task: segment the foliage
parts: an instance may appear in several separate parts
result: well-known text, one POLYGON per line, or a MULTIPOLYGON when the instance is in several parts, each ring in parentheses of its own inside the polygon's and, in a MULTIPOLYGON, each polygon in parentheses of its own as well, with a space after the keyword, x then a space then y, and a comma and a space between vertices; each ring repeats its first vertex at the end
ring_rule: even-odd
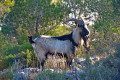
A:
MULTIPOLYGON (((87 74, 83 73, 79 74, 81 79, 96 80, 111 80, 112 78, 116 73, 118 67, 116 67, 117 63, 118 61, 119 63, 120 51, 120 45, 119 47, 120 41, 120 0, 1 0, 0 5, 0 28, 3 28, 0 32, 0 70, 6 69, 7 68, 13 65, 16 61, 20 61, 21 64, 18 63, 17 66, 22 65, 22 68, 27 67, 39 67, 39 62, 35 56, 35 54, 31 45, 28 41, 27 35, 31 35, 35 37, 39 35, 62 36, 61 35, 70 33, 73 29, 72 27, 64 26, 66 25, 61 25, 65 20, 72 17, 73 18, 80 18, 83 13, 86 17, 91 15, 88 13, 96 12, 99 14, 97 19, 92 27, 90 27, 91 31, 91 36, 90 34, 91 42, 90 41, 91 48, 91 54, 87 56, 86 55, 84 50, 82 51, 83 48, 77 52, 79 56, 86 56, 85 66, 84 70, 85 70, 87 74), (106 57, 107 58, 101 60, 95 64, 92 64, 90 59, 89 59, 91 55, 97 55, 106 57)), ((40 74, 35 78, 38 79, 47 79, 54 80, 52 79, 58 80, 65 79, 64 77, 65 73, 55 73, 48 71, 44 71, 44 72, 40 74)), ((0 74, 0 78, 1 80, 12 79, 13 77, 13 73, 11 72, 7 72, 1 75, 0 74)))
POLYGON ((83 79, 92 80, 104 80, 102 79, 107 80, 113 80, 113 79, 117 72, 117 70, 116 66, 117 62, 116 63, 114 55, 112 56, 110 56, 106 58, 104 58, 99 61, 98 61, 94 64, 92 64, 90 59, 90 55, 87 55, 85 63, 86 65, 84 67, 85 73, 80 73, 79 76, 80 74, 80 79, 85 80, 83 79))
MULTIPOLYGON (((39 80, 37 79, 42 80, 48 80, 46 79, 53 80, 62 80, 60 79, 65 80, 66 80, 65 75, 65 73, 59 73, 53 72, 49 70, 45 71, 39 74, 35 79, 35 80, 39 80)), ((71 79, 69 78, 69 80, 73 80, 71 79)))
POLYGON ((15 1, 14 0, 10 1, 12 0, 1 0, 0 5, 0 11, 1 9, 0 15, 0 19, 1 17, 5 18, 7 15, 7 13, 11 12, 11 7, 13 7, 15 3, 15 1))
POLYGON ((98 12, 100 16, 98 21, 97 21, 95 25, 95 29, 99 31, 103 30, 104 32, 111 31, 112 31, 119 34, 120 30, 119 32, 120 29, 119 28, 120 21, 119 23, 120 18, 119 14, 120 16, 120 8, 119 10, 120 4, 119 6, 120 1, 118 0, 108 0, 110 1, 105 0, 95 1, 93 0, 93 1, 88 4, 90 4, 90 8, 98 12))
POLYGON ((13 73, 9 71, 6 72, 1 75, 0 76, 0 80, 12 80, 13 78, 13 73))
MULTIPOLYGON (((0 66, 1 64, 0 69, 1 70, 5 69, 12 65, 15 61, 20 61, 23 63, 20 65, 24 65, 28 67, 31 65, 33 65, 35 67, 34 65, 38 62, 37 61, 33 52, 32 52, 27 49, 24 53, 24 51, 19 52, 18 50, 18 54, 16 50, 17 50, 17 49, 15 47, 15 50, 11 50, 7 52, 9 53, 3 54, 5 55, 0 56, 0 66), (13 54, 9 52, 12 51, 13 53, 13 54), (31 62, 34 61, 34 63, 31 62), (15 53, 15 54, 14 55, 14 53, 15 53), (16 55, 16 53, 17 53, 17 54, 16 55), (7 65, 4 65, 5 64, 7 65)), ((14 49, 14 48, 13 47, 13 49, 14 49)))
POLYGON ((57 26, 53 29, 55 30, 49 31, 45 34, 47 34, 53 36, 60 36, 65 34, 69 34, 70 32, 71 31, 67 31, 71 29, 71 27, 67 27, 63 25, 64 26, 57 26))
POLYGON ((11 26, 15 28, 13 32, 12 29, 13 31, 12 27, 9 31, 11 31, 11 33, 12 33, 16 32, 21 35, 18 30, 18 32, 17 32, 18 28, 20 31, 24 31, 28 32, 24 34, 26 35, 36 33, 38 34, 39 29, 43 29, 41 28, 45 29, 45 27, 50 26, 52 27, 54 24, 54 23, 58 24, 58 21, 59 23, 66 14, 66 12, 62 13, 64 12, 61 11, 66 9, 65 4, 64 6, 59 3, 56 4, 56 7, 54 4, 50 4, 51 2, 51 0, 46 1, 42 0, 34 0, 36 1, 26 0, 27 1, 22 0, 20 1, 16 0, 15 2, 16 2, 15 6, 12 8, 12 12, 10 13, 9 14, 6 18, 4 23, 8 25, 5 26, 9 27, 7 26, 11 26), (65 15, 63 15, 64 13, 65 15), (47 5, 44 5, 45 4, 47 5))

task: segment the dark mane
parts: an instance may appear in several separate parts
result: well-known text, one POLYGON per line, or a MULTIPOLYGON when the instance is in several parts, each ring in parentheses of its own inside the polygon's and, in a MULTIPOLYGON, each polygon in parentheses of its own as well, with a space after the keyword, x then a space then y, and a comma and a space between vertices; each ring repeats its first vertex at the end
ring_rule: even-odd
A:
POLYGON ((52 38, 60 40, 64 40, 62 41, 66 40, 70 40, 73 44, 74 46, 78 46, 78 44, 74 42, 73 37, 72 39, 72 35, 73 31, 72 33, 66 35, 55 37, 50 37, 52 38))

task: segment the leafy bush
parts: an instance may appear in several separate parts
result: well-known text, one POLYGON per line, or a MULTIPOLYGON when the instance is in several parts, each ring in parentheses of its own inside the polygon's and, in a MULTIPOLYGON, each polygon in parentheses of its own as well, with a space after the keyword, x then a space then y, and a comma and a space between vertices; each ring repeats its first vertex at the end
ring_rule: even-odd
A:
POLYGON ((30 63, 32 65, 36 63, 36 61, 37 61, 35 57, 34 52, 30 51, 27 49, 24 53, 24 51, 19 52, 21 53, 15 54, 10 54, 6 56, 5 54, 5 56, 1 56, 0 59, 0 63, 1 67, 0 65, 0 70, 7 68, 12 65, 15 61, 20 60, 22 64, 28 67, 28 64, 30 67, 30 63), (33 57, 35 60, 33 64, 33 57), (4 65, 5 64, 7 65, 4 65))
POLYGON ((80 75, 82 79, 86 79, 85 78, 88 80, 104 80, 102 79, 107 80, 113 80, 113 78, 117 72, 117 70, 116 65, 115 67, 116 62, 114 62, 114 57, 110 56, 109 56, 106 58, 104 58, 94 64, 92 64, 90 58, 89 60, 89 56, 86 57, 85 65, 86 63, 85 70, 86 74, 84 74, 80 75))
POLYGON ((21 51, 20 46, 16 45, 7 45, 5 51, 4 50, 4 55, 8 56, 9 55, 13 55, 19 53, 21 51))
POLYGON ((9 71, 6 72, 1 75, 0 76, 0 80, 13 80, 13 73, 9 71))
POLYGON ((1 64, 0 69, 1 70, 8 68, 15 60, 16 55, 10 55, 8 56, 1 56, 0 59, 0 66, 1 64))
POLYGON ((3 25, 2 28, 2 33, 5 35, 13 33, 15 35, 16 34, 15 30, 16 28, 10 25, 3 25))
POLYGON ((31 47, 30 43, 27 42, 21 45, 12 45, 10 44, 6 45, 5 49, 4 50, 4 55, 8 56, 8 55, 12 54, 10 55, 14 55, 15 53, 15 55, 21 52, 22 51, 24 51, 28 49, 32 49, 32 45, 31 47))

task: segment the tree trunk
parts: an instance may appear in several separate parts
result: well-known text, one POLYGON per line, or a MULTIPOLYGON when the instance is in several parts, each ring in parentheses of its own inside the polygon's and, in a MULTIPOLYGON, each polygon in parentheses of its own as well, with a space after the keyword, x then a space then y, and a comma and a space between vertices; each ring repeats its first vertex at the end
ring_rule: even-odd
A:
POLYGON ((38 30, 39 22, 39 17, 37 17, 36 20, 36 24, 35 29, 36 33, 34 34, 38 34, 38 30))

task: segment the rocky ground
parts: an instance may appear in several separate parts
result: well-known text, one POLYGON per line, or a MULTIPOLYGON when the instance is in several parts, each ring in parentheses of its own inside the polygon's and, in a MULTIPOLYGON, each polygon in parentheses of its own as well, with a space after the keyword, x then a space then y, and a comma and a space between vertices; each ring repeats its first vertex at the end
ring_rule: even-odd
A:
MULTIPOLYGON (((85 67, 86 63, 85 62, 85 58, 78 57, 80 58, 74 58, 71 70, 66 71, 65 76, 66 79, 71 78, 74 80, 80 80, 80 79, 79 75, 76 75, 82 73, 86 73, 83 68, 85 67)), ((14 79, 19 80, 27 80, 25 79, 29 80, 33 80, 37 75, 41 73, 41 70, 38 68, 26 68, 22 69, 18 69, 18 71, 12 74, 14 74, 14 79)), ((62 72, 62 70, 61 72, 62 68, 65 68, 65 65, 64 60, 60 59, 55 59, 57 60, 53 59, 50 59, 48 63, 48 60, 46 64, 52 67, 49 69, 50 71, 59 73, 62 72), (59 64, 59 69, 58 66, 58 62, 59 64), (52 68, 54 69, 51 69, 52 68)), ((94 64, 95 62, 100 60, 100 58, 98 57, 90 57, 91 63, 94 64)), ((0 71, 0 75, 5 74, 3 73, 7 72, 7 69, 2 70, 4 71, 0 71)))

